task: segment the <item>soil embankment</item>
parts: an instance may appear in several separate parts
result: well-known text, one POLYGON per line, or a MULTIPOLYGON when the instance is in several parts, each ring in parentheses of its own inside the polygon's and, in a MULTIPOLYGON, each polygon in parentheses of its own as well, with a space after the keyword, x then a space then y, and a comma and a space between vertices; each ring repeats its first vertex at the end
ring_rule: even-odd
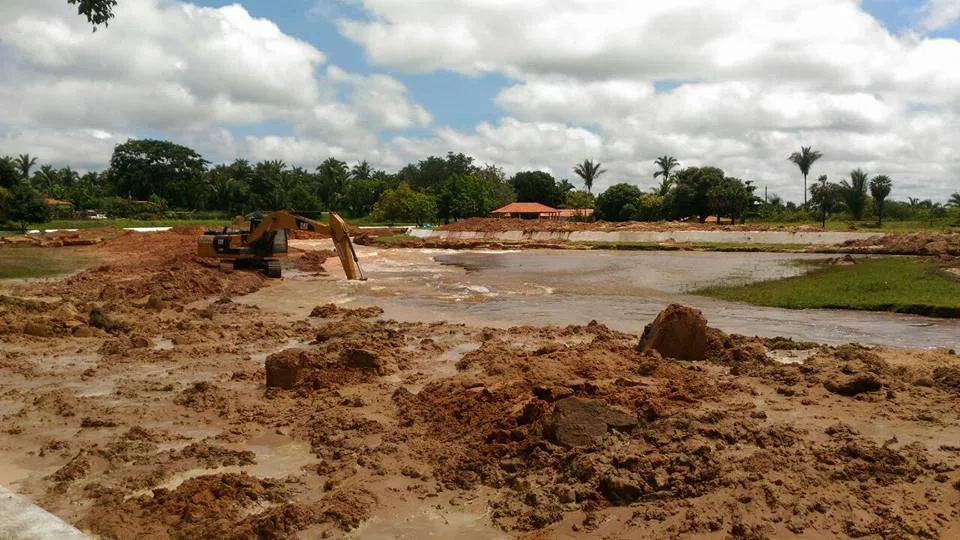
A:
POLYGON ((927 232, 882 234, 852 231, 847 232, 829 231, 810 226, 717 225, 673 222, 584 223, 564 221, 472 218, 430 230, 414 230, 411 236, 378 236, 374 234, 359 234, 356 243, 386 247, 459 249, 581 249, 646 250, 666 251, 685 250, 745 252, 848 253, 918 255, 960 255, 960 233, 943 233, 927 232))
POLYGON ((960 517, 960 361, 953 351, 870 349, 728 335, 710 327, 697 310, 672 305, 647 328, 623 334, 596 322, 581 326, 496 329, 443 323, 403 323, 378 319, 379 311, 322 304, 300 321, 230 300, 269 283, 253 272, 225 273, 192 256, 196 231, 177 230, 150 236, 122 236, 94 247, 106 262, 102 266, 58 282, 25 285, 0 300, 0 415, 4 433, 0 453, 0 481, 84 530, 106 538, 260 538, 340 536, 378 523, 389 530, 410 526, 406 511, 418 517, 423 536, 466 537, 462 523, 469 522, 474 535, 647 538, 684 536, 774 538, 790 535, 872 537, 954 537, 960 517))

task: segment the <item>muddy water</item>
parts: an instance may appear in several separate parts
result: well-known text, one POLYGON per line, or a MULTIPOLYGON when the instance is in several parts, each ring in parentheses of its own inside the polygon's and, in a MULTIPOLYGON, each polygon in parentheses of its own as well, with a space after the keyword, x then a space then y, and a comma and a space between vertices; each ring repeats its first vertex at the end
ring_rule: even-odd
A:
POLYGON ((960 320, 947 320, 895 314, 831 310, 790 310, 754 306, 690 295, 691 290, 711 284, 738 284, 798 275, 805 271, 804 261, 822 259, 824 255, 808 254, 756 253, 565 251, 515 251, 383 250, 360 248, 359 257, 369 280, 363 283, 342 281, 334 264, 326 265, 332 277, 287 280, 248 297, 246 301, 303 317, 313 305, 332 301, 350 306, 380 305, 389 319, 425 321, 445 320, 500 327, 522 324, 584 324, 594 319, 618 330, 638 333, 668 303, 680 303, 701 308, 711 324, 729 332, 766 336, 781 336, 826 343, 854 342, 901 347, 936 346, 960 348, 960 320))

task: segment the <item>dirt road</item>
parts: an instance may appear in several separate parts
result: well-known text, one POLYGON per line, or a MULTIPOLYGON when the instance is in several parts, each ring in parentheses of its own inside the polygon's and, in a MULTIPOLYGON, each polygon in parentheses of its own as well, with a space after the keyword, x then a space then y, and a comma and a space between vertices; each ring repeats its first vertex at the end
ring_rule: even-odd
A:
MULTIPOLYGON (((622 537, 778 538, 783 537, 951 538, 960 533, 960 360, 949 350, 874 349, 733 336, 707 329, 690 314, 681 327, 654 327, 639 348, 640 327, 625 334, 598 323, 570 326, 519 326, 507 328, 379 320, 378 311, 321 306, 310 316, 294 317, 242 299, 246 293, 276 286, 251 273, 224 274, 191 257, 193 232, 176 231, 153 238, 147 253, 138 237, 121 237, 94 248, 106 264, 61 282, 20 285, 0 298, 0 483, 82 529, 105 538, 396 537, 622 537), (676 343, 701 343, 703 359, 681 360, 660 354, 676 343)), ((304 305, 323 304, 322 299, 304 298, 304 305)), ((317 270, 312 259, 302 272, 317 270)))

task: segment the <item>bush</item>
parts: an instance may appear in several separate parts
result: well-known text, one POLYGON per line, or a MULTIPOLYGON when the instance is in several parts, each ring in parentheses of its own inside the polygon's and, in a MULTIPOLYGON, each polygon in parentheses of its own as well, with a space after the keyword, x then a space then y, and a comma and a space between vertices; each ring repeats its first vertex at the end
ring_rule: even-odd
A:
POLYGON ((43 223, 49 220, 49 208, 40 194, 26 183, 22 183, 10 189, 10 196, 8 200, 8 219, 18 224, 20 229, 25 231, 28 224, 33 223, 43 223))

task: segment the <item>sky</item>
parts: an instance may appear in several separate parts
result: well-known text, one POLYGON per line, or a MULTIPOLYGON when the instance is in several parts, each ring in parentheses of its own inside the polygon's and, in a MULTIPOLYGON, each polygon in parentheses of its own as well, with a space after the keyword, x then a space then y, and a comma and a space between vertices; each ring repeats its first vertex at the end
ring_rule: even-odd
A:
POLYGON ((571 168, 584 159, 600 160, 607 171, 595 184, 595 192, 621 181, 652 188, 655 157, 672 154, 685 166, 713 165, 788 200, 803 200, 803 178, 787 157, 804 145, 824 153, 810 175, 840 181, 856 168, 893 178, 893 198, 945 199, 960 189, 960 0, 671 0, 246 0, 119 0, 115 21, 95 32, 64 0, 2 0, 0 12, 0 155, 32 154, 44 163, 92 171, 107 167, 114 146, 131 138, 164 138, 194 148, 212 162, 275 159, 312 169, 329 156, 393 171, 431 155, 462 152, 482 163, 500 165, 509 173, 536 168, 579 183, 571 168))

